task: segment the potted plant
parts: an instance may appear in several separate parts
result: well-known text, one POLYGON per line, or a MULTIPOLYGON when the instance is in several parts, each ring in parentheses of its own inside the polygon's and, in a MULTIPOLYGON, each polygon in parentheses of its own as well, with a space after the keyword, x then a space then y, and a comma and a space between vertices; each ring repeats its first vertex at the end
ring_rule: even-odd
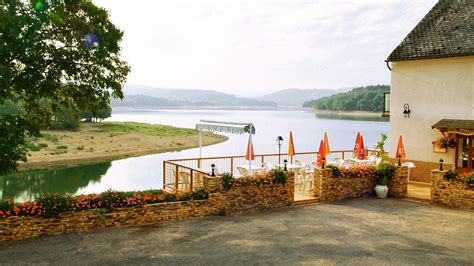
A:
POLYGON ((374 189, 377 197, 380 198, 386 198, 388 193, 388 184, 390 180, 394 174, 395 170, 395 166, 387 162, 383 162, 377 166, 377 171, 378 179, 377 184, 374 189))
POLYGON ((465 178, 465 180, 466 184, 472 188, 474 187, 474 173, 469 175, 465 178))

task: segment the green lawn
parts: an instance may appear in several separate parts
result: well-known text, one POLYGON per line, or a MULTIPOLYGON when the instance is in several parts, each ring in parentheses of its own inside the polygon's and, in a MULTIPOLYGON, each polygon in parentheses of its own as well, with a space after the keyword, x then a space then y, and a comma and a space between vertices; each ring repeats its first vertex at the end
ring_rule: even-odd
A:
POLYGON ((141 123, 131 122, 109 122, 107 123, 103 123, 102 126, 98 128, 98 132, 119 133, 127 133, 138 132, 150 135, 159 136, 166 136, 189 135, 197 135, 198 131, 194 129, 177 128, 172 126, 158 125, 154 125, 141 123))

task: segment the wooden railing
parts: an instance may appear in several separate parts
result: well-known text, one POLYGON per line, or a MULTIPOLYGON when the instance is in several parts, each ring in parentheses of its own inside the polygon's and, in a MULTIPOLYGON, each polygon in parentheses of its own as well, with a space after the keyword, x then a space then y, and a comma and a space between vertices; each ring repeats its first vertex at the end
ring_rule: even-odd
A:
MULTIPOLYGON (((163 161, 163 183, 164 189, 179 191, 190 191, 203 185, 202 182, 204 175, 209 175, 211 171, 211 165, 215 164, 217 173, 221 173, 228 172, 233 174, 238 172, 237 167, 241 165, 244 166, 248 165, 248 161, 245 159, 245 155, 233 156, 179 159, 163 161)), ((255 159, 252 164, 262 165, 264 163, 269 163, 275 165, 282 164, 285 159, 290 163, 297 161, 303 162, 311 167, 313 162, 316 161, 318 152, 300 152, 291 157, 286 154, 263 154, 255 155, 255 159)), ((353 150, 336 150, 325 156, 327 161, 332 161, 338 158, 345 159, 352 158, 354 154, 353 150)), ((374 154, 378 157, 382 151, 366 150, 367 154, 374 154)))

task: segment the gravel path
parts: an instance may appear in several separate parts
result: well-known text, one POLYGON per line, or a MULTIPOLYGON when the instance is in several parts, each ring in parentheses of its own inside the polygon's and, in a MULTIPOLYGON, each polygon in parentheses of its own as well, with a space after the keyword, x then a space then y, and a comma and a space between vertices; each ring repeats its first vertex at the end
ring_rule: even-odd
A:
POLYGON ((474 265, 474 212, 455 210, 401 200, 357 199, 331 204, 318 204, 301 206, 222 217, 210 217, 192 220, 170 222, 158 225, 108 229, 77 233, 70 233, 39 239, 17 242, 0 248, 0 264, 30 264, 34 263, 67 265, 84 264, 176 264, 210 265, 275 264, 279 265, 298 264, 324 265, 345 264, 370 265, 392 264, 447 265, 474 265))

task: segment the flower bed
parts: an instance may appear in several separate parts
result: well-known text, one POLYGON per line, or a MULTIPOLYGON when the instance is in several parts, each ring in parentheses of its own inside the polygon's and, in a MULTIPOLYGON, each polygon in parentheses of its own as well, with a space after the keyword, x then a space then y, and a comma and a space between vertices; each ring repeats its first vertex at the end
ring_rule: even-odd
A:
POLYGON ((228 173, 223 174, 222 185, 225 189, 229 189, 233 187, 254 186, 258 187, 263 185, 274 184, 286 184, 286 175, 284 171, 274 170, 273 171, 267 172, 263 174, 257 174, 253 176, 246 176, 238 178, 234 178, 232 174, 228 173))
POLYGON ((26 216, 49 217, 57 216, 61 212, 90 210, 91 209, 103 209, 124 208, 156 203, 170 202, 207 199, 208 195, 204 189, 200 189, 191 193, 171 193, 161 190, 151 190, 139 192, 126 192, 108 191, 98 194, 74 196, 56 193, 52 194, 43 194, 42 197, 32 201, 21 203, 15 203, 11 200, 0 201, 0 216, 4 219, 10 216, 26 216))

